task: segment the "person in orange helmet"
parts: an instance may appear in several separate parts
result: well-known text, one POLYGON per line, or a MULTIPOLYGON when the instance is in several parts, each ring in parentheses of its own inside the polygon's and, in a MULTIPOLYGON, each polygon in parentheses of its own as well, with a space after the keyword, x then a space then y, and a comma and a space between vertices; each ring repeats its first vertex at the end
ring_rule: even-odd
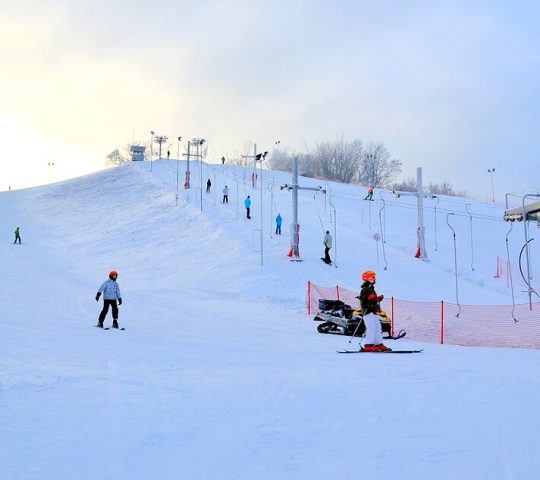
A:
POLYGON ((363 283, 361 288, 361 292, 359 297, 361 305, 363 319, 366 328, 365 337, 365 343, 362 349, 369 352, 374 352, 392 350, 383 344, 382 335, 382 330, 379 316, 376 313, 380 311, 379 304, 385 296, 377 295, 374 286, 376 282, 376 273, 372 271, 367 271, 362 274, 362 279, 363 283))
POLYGON ((103 323, 110 307, 112 307, 113 324, 112 325, 113 328, 119 328, 118 321, 118 305, 122 304, 120 288, 117 282, 118 273, 114 270, 109 273, 109 279, 100 286, 95 297, 97 302, 103 292, 103 301, 104 301, 102 310, 99 316, 97 327, 103 328, 103 323))

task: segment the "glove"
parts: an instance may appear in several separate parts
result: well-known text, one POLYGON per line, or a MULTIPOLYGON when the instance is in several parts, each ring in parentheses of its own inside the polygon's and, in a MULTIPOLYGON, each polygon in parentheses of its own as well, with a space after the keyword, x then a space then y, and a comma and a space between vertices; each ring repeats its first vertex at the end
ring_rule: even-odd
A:
POLYGON ((101 297, 101 292, 97 292, 95 299, 97 301, 99 301, 100 295, 101 297))
POLYGON ((122 298, 119 298, 118 300, 118 304, 121 305, 122 305, 122 298))
POLYGON ((380 302, 384 299, 384 295, 380 295, 379 297, 378 295, 378 301, 380 302))

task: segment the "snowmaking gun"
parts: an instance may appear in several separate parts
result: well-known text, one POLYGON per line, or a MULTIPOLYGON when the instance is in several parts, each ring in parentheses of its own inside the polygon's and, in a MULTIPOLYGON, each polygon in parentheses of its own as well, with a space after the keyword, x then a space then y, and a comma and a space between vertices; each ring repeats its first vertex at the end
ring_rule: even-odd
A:
MULTIPOLYGON (((363 336, 366 330, 361 309, 355 309, 339 300, 319 299, 319 311, 315 316, 313 320, 322 322, 317 327, 318 333, 325 333, 359 337, 363 336)), ((406 334, 405 330, 400 330, 396 336, 392 336, 392 332, 391 319, 385 311, 380 310, 376 313, 379 315, 383 334, 385 339, 396 339, 403 338, 406 334)))

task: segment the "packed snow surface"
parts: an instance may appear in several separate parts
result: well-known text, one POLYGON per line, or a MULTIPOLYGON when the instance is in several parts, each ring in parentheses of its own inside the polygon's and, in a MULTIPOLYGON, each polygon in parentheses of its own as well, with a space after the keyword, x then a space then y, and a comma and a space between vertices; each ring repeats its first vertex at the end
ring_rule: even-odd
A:
MULTIPOLYGON (((278 187, 291 182, 289 173, 263 171, 262 223, 260 187, 252 188, 250 169, 192 163, 192 189, 182 189, 185 162, 163 161, 129 165, 49 186, 0 194, 1 259, 0 380, 0 477, 7 479, 316 479, 341 478, 458 479, 536 479, 540 470, 538 447, 540 388, 540 354, 537 350, 476 348, 419 343, 404 339, 387 343, 395 349, 423 348, 421 355, 338 355, 335 350, 358 347, 359 339, 319 334, 305 307, 306 282, 359 289, 362 270, 378 271, 377 292, 414 301, 455 301, 453 238, 447 220, 456 231, 461 302, 472 304, 511 304, 511 294, 504 281, 493 279, 497 256, 506 258, 505 237, 510 227, 502 221, 503 206, 445 197, 424 200, 429 262, 416 260, 416 200, 376 190, 374 202, 363 201, 367 189, 301 178, 301 185, 327 189, 327 194, 304 191, 298 196, 302 262, 289 262, 291 193, 278 187), (123 299, 119 321, 126 331, 94 329, 102 302, 96 303, 95 293, 111 269, 118 270, 123 299), (338 268, 321 263, 325 229, 335 236, 331 254, 338 268), (284 218, 282 237, 270 233, 278 211, 284 218), (252 220, 246 219, 243 201, 248 194, 252 200, 252 220), (12 232, 20 226, 23 245, 12 245, 12 232), (228 206, 220 202, 224 184, 230 189, 228 206), (214 185, 209 195, 199 188, 209 177, 214 185), (384 234, 384 251, 372 236, 384 234), (473 239, 467 210, 473 213, 473 239), (177 174, 181 188, 176 199, 177 174)), ((521 225, 509 236, 512 262, 516 263, 523 240, 521 225)), ((516 302, 529 300, 518 287, 516 302)))

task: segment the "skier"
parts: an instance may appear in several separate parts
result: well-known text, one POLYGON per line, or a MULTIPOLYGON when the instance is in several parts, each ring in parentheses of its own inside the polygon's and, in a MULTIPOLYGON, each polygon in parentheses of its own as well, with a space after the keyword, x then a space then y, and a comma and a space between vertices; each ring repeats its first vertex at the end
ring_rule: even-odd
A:
POLYGON ((324 258, 321 259, 327 264, 331 264, 331 260, 329 255, 329 251, 332 247, 332 237, 329 231, 327 230, 324 238, 323 241, 325 248, 324 258))
POLYGON ((112 328, 119 328, 118 323, 118 305, 122 305, 122 300, 119 286, 117 282, 118 273, 114 270, 109 273, 109 279, 102 284, 98 290, 95 298, 98 302, 102 292, 104 301, 103 308, 99 316, 97 327, 103 328, 103 323, 108 311, 110 305, 112 308, 113 323, 112 328))
POLYGON ((381 323, 377 313, 380 309, 379 302, 383 300, 384 296, 378 296, 373 285, 376 283, 376 273, 372 271, 367 271, 362 274, 362 279, 363 283, 361 288, 361 292, 359 297, 361 305, 363 319, 366 328, 365 337, 365 343, 362 349, 369 352, 387 351, 392 350, 383 344, 381 323))
POLYGON ((229 194, 228 186, 226 185, 223 190, 223 200, 222 202, 223 204, 227 203, 228 205, 228 192, 229 194))
POLYGON ((364 200, 373 200, 373 195, 374 191, 372 186, 368 187, 368 192, 364 200))
POLYGON ((17 243, 17 239, 18 241, 18 243, 21 244, 20 230, 19 227, 17 227, 14 232, 15 236, 14 244, 17 243))
POLYGON ((281 235, 281 232, 282 218, 280 214, 279 212, 276 218, 276 235, 281 235))
POLYGON ((246 215, 247 219, 251 219, 250 215, 250 211, 251 201, 250 196, 248 195, 244 202, 246 210, 246 215))
POLYGON ((210 193, 211 186, 212 184, 211 185, 211 181, 212 180, 208 179, 206 185, 206 193, 210 193))
POLYGON ((170 151, 167 151, 167 158, 169 161, 170 157, 170 151))

